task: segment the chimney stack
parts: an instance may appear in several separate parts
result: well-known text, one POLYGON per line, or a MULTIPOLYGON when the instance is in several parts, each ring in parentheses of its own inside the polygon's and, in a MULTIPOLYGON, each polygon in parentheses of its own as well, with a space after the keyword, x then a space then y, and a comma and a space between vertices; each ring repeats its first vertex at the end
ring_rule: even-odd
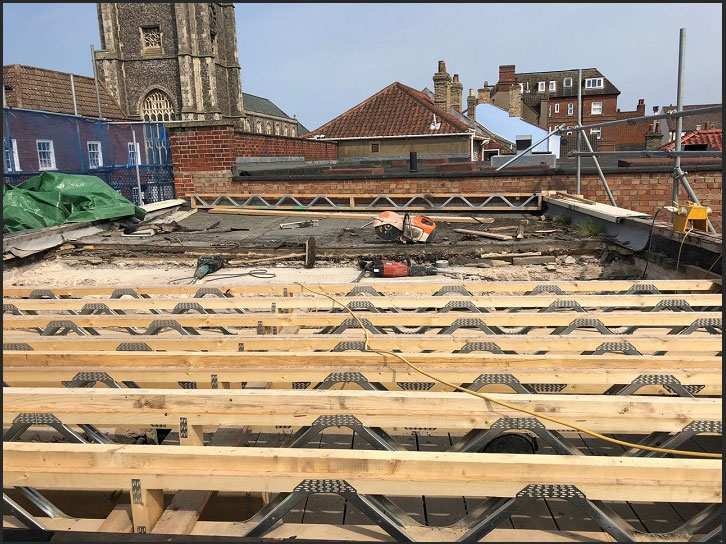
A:
POLYGON ((438 62, 438 72, 434 74, 433 78, 434 84, 434 99, 435 105, 443 109, 448 112, 451 106, 451 76, 446 71, 446 66, 444 60, 438 62))
POLYGON ((491 103, 491 87, 488 86, 488 82, 485 81, 482 88, 478 89, 478 104, 486 104, 491 103))
POLYGON ((476 107, 478 102, 477 98, 474 93, 474 89, 469 89, 469 95, 467 98, 467 116, 471 121, 476 122, 476 107))
POLYGON ((638 102, 636 110, 638 112, 639 116, 645 116, 645 100, 641 98, 638 102))
POLYGON ((507 89, 511 85, 515 83, 515 65, 499 65, 499 79, 498 83, 503 89, 507 89))
POLYGON ((522 94, 520 89, 518 85, 512 84, 509 91, 509 116, 522 118, 522 94))
POLYGON ((454 74, 453 81, 451 85, 450 98, 450 106, 458 112, 461 113, 462 111, 462 103, 463 85, 460 83, 458 74, 454 74))

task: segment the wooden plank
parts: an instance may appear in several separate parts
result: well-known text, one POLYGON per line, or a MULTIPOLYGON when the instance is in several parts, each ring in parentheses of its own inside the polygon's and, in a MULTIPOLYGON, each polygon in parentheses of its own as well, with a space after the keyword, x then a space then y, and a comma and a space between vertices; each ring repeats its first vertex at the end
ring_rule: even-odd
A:
MULTIPOLYGON (((258 209, 214 207, 207 213, 215 213, 235 215, 266 216, 305 217, 331 218, 360 220, 367 221, 374 219, 378 214, 362 212, 360 213, 355 212, 315 211, 306 211, 258 209)), ((466 216, 440 215, 427 215, 428 218, 435 222, 458 223, 480 223, 475 218, 466 216)), ((472 210, 466 210, 466 212, 471 214, 472 210)))
MULTIPOLYGON (((556 286, 565 292, 574 293, 597 292, 620 292, 625 291, 636 285, 651 285, 662 291, 706 291, 721 292, 721 285, 711 280, 598 280, 576 281, 518 281, 447 283, 409 279, 404 286, 399 282, 382 279, 381 281, 363 281, 360 285, 368 285, 383 293, 435 293, 444 286, 460 286, 473 293, 482 292, 486 293, 501 292, 513 293, 530 291, 539 285, 548 286, 556 286)), ((27 285, 29 286, 3 286, 3 297, 28 297, 34 290, 48 290, 59 296, 111 295, 116 289, 133 289, 139 294, 157 295, 164 294, 182 294, 195 295, 201 286, 183 285, 179 286, 163 285, 124 285, 81 287, 27 285)), ((311 294, 297 284, 267 284, 226 285, 222 284, 213 286, 223 292, 231 295, 252 294, 276 294, 282 296, 285 290, 291 295, 311 294)), ((347 294, 351 289, 351 284, 333 283, 320 284, 310 283, 306 286, 316 291, 332 294, 347 294)))
POLYGON ((131 505, 126 503, 124 504, 117 504, 112 511, 98 527, 98 532, 123 533, 133 533, 133 524, 131 518, 131 505))
POLYGON ((306 478, 344 479, 362 494, 513 497, 528 484, 550 484, 574 485, 592 500, 721 503, 721 461, 716 459, 624 458, 573 456, 447 453, 249 448, 177 447, 142 445, 48 444, 5 442, 3 446, 3 474, 5 486, 31 486, 41 489, 129 489, 132 477, 141 479, 142 489, 180 489, 199 490, 289 492, 306 478))
MULTIPOLYGON (((337 326, 350 317, 346 314, 317 313, 313 314, 230 313, 226 314, 178 314, 168 317, 184 327, 230 327, 257 328, 261 322, 263 327, 278 327, 287 326, 316 327, 337 326)), ((2 329, 19 329, 46 328, 51 321, 70 321, 81 327, 105 328, 112 327, 148 327, 161 316, 152 314, 136 314, 132 315, 22 315, 4 316, 2 329)), ((652 327, 667 327, 688 326, 698 319, 721 319, 722 312, 609 312, 592 311, 586 314, 587 319, 597 319, 607 327, 645 326, 652 327)), ((502 313, 476 314, 476 318, 490 326, 519 327, 523 326, 542 327, 559 327, 568 325, 584 314, 567 312, 545 313, 502 313)), ((462 316, 456 312, 444 313, 380 313, 355 311, 359 319, 365 319, 374 326, 418 326, 447 327, 462 316)))
MULTIPOLYGON (((205 426, 308 426, 321 415, 354 415, 367 427, 434 427, 442 429, 488 428, 502 417, 520 417, 518 412, 456 392, 329 390, 199 390, 21 388, 11 387, 4 390, 3 423, 10 424, 19 413, 51 413, 67 424, 86 423, 114 426, 132 421, 139 425, 163 424, 175 425, 181 416, 188 418, 188 428, 205 426)), ((491 394, 492 398, 583 425, 603 433, 631 433, 660 431, 677 432, 693 420, 721 421, 722 399, 669 397, 532 394, 491 394)), ((569 428, 544 420, 544 426, 557 431, 569 428)))
MULTIPOLYGON (((156 488, 150 489, 145 486, 146 480, 139 479, 140 490, 131 489, 131 513, 134 533, 146 533, 151 532, 162 513, 164 509, 163 489, 156 488)), ((88 477, 91 475, 87 474, 84 476, 88 477)))
MULTIPOLYGON (((462 348, 468 342, 487 341, 495 343, 503 350, 511 350, 521 354, 543 350, 551 354, 578 354, 584 351, 593 351, 604 342, 629 343, 644 354, 660 351, 683 354, 687 361, 699 354, 715 354, 722 349, 722 335, 627 335, 573 334, 564 336, 554 335, 491 335, 473 334, 469 331, 459 331, 464 335, 379 335, 374 338, 376 348, 386 350, 400 349, 403 353, 424 357, 421 351, 431 350, 439 354, 433 358, 462 348)), ((341 342, 352 340, 350 334, 329 335, 261 336, 255 335, 211 336, 207 334, 187 337, 175 336, 144 336, 142 341, 154 350, 172 351, 175 357, 185 357, 184 362, 194 368, 208 357, 222 357, 218 353, 223 352, 237 360, 265 362, 275 356, 258 352, 261 350, 285 353, 285 359, 296 358, 302 363, 309 364, 319 355, 323 358, 336 357, 359 364, 366 358, 380 360, 378 355, 344 352, 333 355, 301 353, 305 351, 331 350, 341 342), (240 344, 244 345, 245 352, 238 352, 240 344), (199 353, 198 350, 208 350, 209 354, 199 353)), ((42 337, 35 334, 15 334, 5 330, 4 343, 23 342, 42 354, 14 351, 4 348, 4 363, 27 360, 39 365, 43 357, 48 357, 49 365, 74 365, 70 357, 77 357, 79 362, 90 361, 90 357, 95 357, 95 362, 102 362, 97 355, 82 352, 102 351, 115 361, 122 356, 113 353, 120 344, 140 340, 125 334, 109 334, 102 337, 42 337)), ((161 353, 147 354, 141 352, 127 353, 128 358, 165 357, 161 353)), ((597 357, 597 361, 606 361, 616 357, 620 360, 620 355, 605 354, 597 357)), ((480 352, 474 356, 493 357, 490 353, 480 352)), ((657 358, 667 364, 670 358, 657 358)), ((554 363, 569 359, 560 357, 554 363)), ((167 364, 174 365, 174 361, 167 359, 167 364)), ((424 362, 424 358, 411 361, 424 362)), ((539 355, 531 360, 540 360, 539 355)), ((455 354, 458 358, 466 354, 455 354)), ((639 356, 632 361, 641 360, 639 356)))
MULTIPOLYGON (((379 309, 442 308, 453 301, 466 300, 478 308, 546 308, 552 304, 564 301, 576 302, 585 308, 642 308, 653 307, 663 301, 673 300, 674 295, 577 295, 501 296, 472 296, 464 299, 460 296, 358 296, 353 299, 345 298, 341 302, 369 302, 379 309)), ((239 308, 269 311, 274 303, 277 310, 307 309, 322 310, 340 310, 340 305, 324 297, 265 297, 243 298, 212 298, 184 299, 164 297, 152 299, 123 299, 105 300, 104 304, 113 310, 138 310, 161 309, 170 311, 183 302, 193 302, 205 310, 234 309, 239 308)), ((40 312, 55 311, 81 310, 91 302, 87 299, 19 299, 5 298, 2 304, 11 304, 21 311, 31 310, 40 312)), ((709 294, 690 294, 678 295, 678 299, 684 301, 693 307, 722 307, 721 293, 709 294)), ((540 259, 554 259, 548 256, 521 257, 514 255, 514 260, 527 258, 540 259)))
MULTIPOLYGON (((212 492, 205 490, 190 491, 184 490, 176 493, 168 507, 162 514, 151 532, 158 534, 190 534, 211 496, 212 492)), ((217 447, 223 446, 230 447, 238 447, 249 431, 248 427, 221 427, 213 434, 208 446, 217 447)))
POLYGON ((467 229, 454 229, 454 232, 482 237, 489 238, 502 241, 508 241, 513 239, 513 236, 491 232, 485 231, 478 231, 467 229))

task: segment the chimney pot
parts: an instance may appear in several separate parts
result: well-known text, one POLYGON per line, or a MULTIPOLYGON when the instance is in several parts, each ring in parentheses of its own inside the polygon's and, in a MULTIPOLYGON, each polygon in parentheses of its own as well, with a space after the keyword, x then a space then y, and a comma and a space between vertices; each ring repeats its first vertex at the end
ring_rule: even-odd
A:
POLYGON ((459 76, 458 74, 454 74, 453 79, 453 81, 458 83, 459 81, 459 76))
POLYGON ((638 105, 645 105, 645 102, 643 98, 641 98, 640 100, 639 98, 638 105))
POLYGON ((475 96, 474 89, 470 88, 469 91, 469 96, 475 96))
POLYGON ((446 68, 445 61, 441 60, 438 63, 438 72, 444 73, 446 72, 446 68))

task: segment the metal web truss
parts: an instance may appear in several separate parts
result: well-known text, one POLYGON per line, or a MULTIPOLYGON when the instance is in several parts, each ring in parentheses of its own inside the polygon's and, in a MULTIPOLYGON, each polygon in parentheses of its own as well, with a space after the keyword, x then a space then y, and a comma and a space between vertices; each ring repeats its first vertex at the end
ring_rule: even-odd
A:
POLYGON ((419 194, 402 196, 381 194, 367 198, 354 195, 350 197, 345 196, 345 203, 336 202, 339 198, 327 195, 305 196, 286 194, 281 197, 258 194, 246 195, 233 195, 225 194, 219 195, 191 194, 192 208, 210 208, 218 206, 229 206, 237 208, 272 209, 291 209, 302 210, 311 209, 339 211, 360 210, 388 210, 405 211, 409 209, 438 211, 497 210, 535 211, 541 209, 541 194, 523 195, 510 195, 497 193, 489 195, 471 195, 453 194, 449 196, 436 198, 429 195, 419 194))

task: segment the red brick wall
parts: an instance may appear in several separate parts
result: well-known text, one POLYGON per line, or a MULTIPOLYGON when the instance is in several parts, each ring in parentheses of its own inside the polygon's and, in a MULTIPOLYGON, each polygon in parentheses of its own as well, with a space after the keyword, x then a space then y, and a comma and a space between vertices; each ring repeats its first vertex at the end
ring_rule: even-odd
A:
POLYGON ((236 156, 247 157, 304 156, 307 161, 336 160, 338 156, 336 143, 290 137, 243 133, 235 133, 235 144, 237 152, 236 156))
MULTIPOLYGON (((330 175, 310 180, 264 180, 232 181, 231 169, 237 156, 305 156, 307 160, 332 159, 337 151, 335 144, 310 140, 238 133, 230 126, 171 128, 170 137, 177 196, 183 197, 193 193, 222 193, 237 194, 260 193, 318 194, 407 193, 517 193, 562 190, 575 194, 576 184, 574 173, 564 174, 544 171, 540 174, 520 174, 514 172, 494 175, 483 173, 478 177, 465 172, 460 176, 382 178, 340 179, 330 175)), ((618 206, 651 214, 659 207, 670 205, 673 181, 670 172, 656 172, 634 173, 630 170, 622 172, 605 174, 618 206)), ((712 208, 711 220, 720 232, 722 210, 721 195, 722 171, 696 171, 692 167, 687 179, 702 203, 712 208)), ((583 174, 582 179, 582 194, 587 198, 609 204, 607 196, 598 176, 594 174, 583 174)), ((678 201, 686 202, 685 192, 682 188, 678 201)))
POLYGON ((250 134, 235 131, 233 125, 218 125, 198 125, 169 127, 169 135, 177 197, 183 197, 195 192, 231 192, 230 187, 232 175, 231 170, 238 156, 255 157, 296 156, 304 156, 306 160, 337 160, 337 143, 280 136, 250 134))
MULTIPOLYGON (((582 117, 583 125, 602 123, 616 120, 617 110, 617 95, 591 95, 582 98, 582 117), (591 115, 592 102, 602 102, 602 115, 591 115)), ((550 97, 551 113, 549 117, 548 128, 557 126, 563 123, 573 125, 577 125, 577 96, 573 97, 550 97), (567 115, 569 102, 573 104, 573 115, 567 115), (559 113, 555 113, 555 104, 560 104, 559 113)), ((598 145, 598 150, 603 151, 613 150, 616 139, 617 126, 602 127, 601 139, 598 145)))

